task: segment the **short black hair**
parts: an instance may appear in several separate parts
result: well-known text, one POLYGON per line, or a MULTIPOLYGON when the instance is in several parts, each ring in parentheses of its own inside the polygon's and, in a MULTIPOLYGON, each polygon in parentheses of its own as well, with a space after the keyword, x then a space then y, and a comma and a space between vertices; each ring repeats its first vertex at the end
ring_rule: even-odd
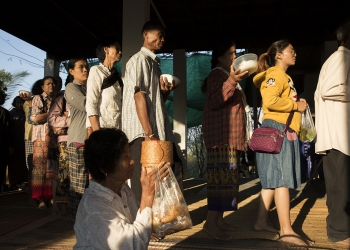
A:
POLYGON ((21 96, 17 96, 13 99, 12 106, 16 108, 17 107, 20 105, 23 105, 25 101, 25 100, 20 97, 21 96))
POLYGON ((147 21, 143 26, 141 34, 142 34, 146 31, 158 30, 159 29, 165 30, 162 24, 158 22, 154 21, 147 21))
POLYGON ((349 39, 350 29, 350 18, 348 18, 342 22, 338 27, 336 31, 337 40, 339 44, 342 42, 346 42, 347 39, 349 39))
POLYGON ((96 49, 96 56, 102 64, 105 59, 105 54, 104 47, 112 47, 112 46, 119 50, 121 50, 121 46, 119 42, 115 39, 113 38, 110 38, 106 39, 99 44, 96 49))
POLYGON ((84 155, 84 159, 85 165, 94 179, 98 181, 101 181, 105 179, 105 173, 110 173, 114 172, 114 170, 123 153, 125 147, 128 143, 128 139, 125 133, 121 130, 113 128, 102 128, 102 129, 92 132, 88 139, 85 142, 84 155))

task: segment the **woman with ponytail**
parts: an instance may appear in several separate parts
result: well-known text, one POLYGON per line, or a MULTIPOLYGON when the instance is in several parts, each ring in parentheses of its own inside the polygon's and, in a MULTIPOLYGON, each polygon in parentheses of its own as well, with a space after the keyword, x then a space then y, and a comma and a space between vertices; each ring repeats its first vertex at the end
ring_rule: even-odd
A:
POLYGON ((64 96, 69 107, 69 111, 70 123, 68 131, 67 145, 69 160, 69 176, 70 182, 69 193, 71 209, 71 214, 74 220, 77 209, 85 189, 88 185, 88 172, 85 166, 83 155, 84 149, 84 143, 86 138, 87 118, 85 106, 86 100, 87 81, 89 73, 89 69, 87 61, 85 58, 71 58, 68 63, 69 82, 66 86, 64 96))
POLYGON ((296 57, 296 53, 291 43, 287 40, 280 40, 275 42, 269 47, 268 51, 259 57, 257 74, 253 80, 256 87, 260 89, 263 110, 262 127, 272 127, 283 130, 289 116, 291 112, 294 112, 289 128, 285 136, 282 147, 281 152, 277 154, 262 153, 256 152, 256 161, 260 180, 262 187, 258 212, 257 220, 253 228, 257 231, 262 231, 279 232, 280 236, 280 240, 298 245, 309 245, 313 242, 309 240, 303 239, 295 233, 291 226, 290 217, 290 199, 289 188, 295 189, 301 186, 300 153, 298 135, 300 131, 301 119, 301 114, 308 106, 307 102, 303 99, 298 100, 297 93, 292 80, 290 76, 286 74, 288 67, 295 65, 296 57), (279 220, 280 227, 279 231, 272 226, 268 224, 268 213, 273 199, 275 202, 279 220))
POLYGON ((218 240, 228 240, 232 237, 224 231, 235 231, 237 228, 224 222, 222 214, 226 211, 236 210, 238 205, 239 175, 240 152, 247 149, 245 112, 243 100, 244 94, 239 85, 239 81, 248 76, 248 71, 240 72, 240 70, 234 71, 232 63, 236 56, 236 45, 230 40, 219 41, 212 51, 212 70, 202 86, 202 90, 206 95, 206 100, 204 109, 202 129, 207 153, 207 193, 208 211, 206 220, 203 229, 214 238, 218 240))

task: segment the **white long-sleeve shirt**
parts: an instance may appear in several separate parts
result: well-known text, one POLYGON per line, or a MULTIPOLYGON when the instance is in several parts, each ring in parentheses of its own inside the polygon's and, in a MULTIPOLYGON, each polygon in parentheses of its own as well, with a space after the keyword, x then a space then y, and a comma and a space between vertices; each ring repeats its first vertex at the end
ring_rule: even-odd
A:
POLYGON ((122 90, 120 86, 118 81, 113 85, 108 88, 101 90, 102 84, 104 79, 108 77, 112 73, 104 65, 100 63, 101 64, 91 67, 88 78, 87 83, 86 105, 87 119, 89 116, 98 115, 99 117, 100 128, 114 128, 121 129, 122 96, 122 90))
POLYGON ((139 249, 137 250, 147 249, 150 239, 152 231, 152 211, 150 207, 144 208, 140 214, 139 205, 132 191, 127 184, 123 184, 121 191, 121 197, 109 189, 90 179, 89 186, 85 191, 82 200, 80 201, 76 217, 76 221, 74 226, 77 242, 73 249, 118 249, 129 250, 139 249))
POLYGON ((318 84, 314 95, 315 105, 315 125, 317 134, 315 148, 315 152, 319 154, 325 154, 326 150, 334 149, 338 150, 347 155, 350 155, 350 132, 349 128, 350 122, 350 50, 342 46, 340 46, 337 51, 332 54, 323 65, 319 75, 318 84))

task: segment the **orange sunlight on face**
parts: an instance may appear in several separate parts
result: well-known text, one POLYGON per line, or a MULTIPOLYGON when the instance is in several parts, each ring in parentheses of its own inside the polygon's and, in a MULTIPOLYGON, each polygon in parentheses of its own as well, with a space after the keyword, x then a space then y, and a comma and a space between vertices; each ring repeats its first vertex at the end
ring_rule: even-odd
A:
POLYGON ((89 72, 89 70, 87 62, 84 60, 80 60, 76 62, 75 65, 74 69, 70 69, 70 74, 73 75, 74 79, 80 83, 86 84, 89 72))

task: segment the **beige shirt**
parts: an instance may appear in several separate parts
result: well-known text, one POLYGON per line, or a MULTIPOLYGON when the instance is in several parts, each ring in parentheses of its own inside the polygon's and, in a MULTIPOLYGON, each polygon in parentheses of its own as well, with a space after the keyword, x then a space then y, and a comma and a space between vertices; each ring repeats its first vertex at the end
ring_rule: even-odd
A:
POLYGON ((173 136, 169 118, 165 105, 160 87, 160 80, 161 71, 159 66, 160 62, 159 58, 151 51, 144 47, 142 47, 140 51, 131 57, 127 63, 126 68, 124 82, 122 116, 122 129, 126 134, 130 142, 145 135, 137 114, 134 96, 135 90, 135 86, 139 87, 141 91, 145 93, 146 97, 148 114, 151 127, 155 137, 161 140, 173 141, 173 136))
POLYGON ((79 204, 74 228, 77 241, 73 249, 107 249, 140 250, 147 249, 150 240, 152 229, 152 209, 149 207, 144 208, 140 214, 139 205, 131 189, 124 183, 121 190, 121 197, 109 189, 90 179, 89 186, 85 191, 82 199, 79 204))
POLYGON ((350 50, 342 46, 340 46, 337 51, 330 56, 323 65, 319 75, 318 84, 314 95, 315 105, 315 124, 317 135, 316 137, 315 152, 319 154, 325 154, 327 150, 334 149, 338 150, 347 155, 350 155, 350 135, 349 131, 350 117, 350 50))
POLYGON ((95 115, 99 115, 99 122, 101 128, 114 128, 121 129, 122 96, 122 91, 118 81, 115 82, 115 84, 103 90, 101 89, 103 81, 106 78, 111 74, 109 70, 104 65, 100 63, 101 64, 91 67, 89 72, 89 76, 87 82, 86 107, 87 117, 95 115))

